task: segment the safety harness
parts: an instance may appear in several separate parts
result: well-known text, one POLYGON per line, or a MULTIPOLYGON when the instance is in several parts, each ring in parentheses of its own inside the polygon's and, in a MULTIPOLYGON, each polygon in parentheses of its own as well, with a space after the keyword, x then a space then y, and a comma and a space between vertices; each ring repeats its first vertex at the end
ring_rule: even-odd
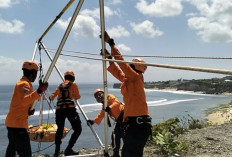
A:
POLYGON ((70 106, 68 105, 72 105, 74 104, 74 100, 73 102, 72 100, 69 96, 69 88, 72 84, 72 83, 70 80, 69 83, 67 85, 63 85, 62 83, 60 84, 59 89, 61 93, 62 97, 59 99, 58 99, 57 103, 57 107, 63 108, 65 106, 67 108, 70 106), (66 93, 68 93, 67 95, 66 97, 66 93))

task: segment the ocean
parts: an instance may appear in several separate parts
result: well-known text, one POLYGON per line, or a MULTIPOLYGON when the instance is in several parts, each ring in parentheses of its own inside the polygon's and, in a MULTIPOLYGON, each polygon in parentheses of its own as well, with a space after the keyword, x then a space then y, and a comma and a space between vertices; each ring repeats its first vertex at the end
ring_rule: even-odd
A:
MULTIPOLYGON (((204 112, 207 108, 214 107, 220 104, 230 103, 232 96, 220 95, 212 95, 195 93, 174 91, 163 91, 148 89, 145 90, 149 109, 150 116, 152 117, 152 124, 156 124, 164 121, 170 118, 178 117, 181 118, 188 118, 188 115, 196 119, 204 120, 205 116, 205 112, 204 112)), ((12 94, 15 85, 1 85, 0 88, 0 151, 0 157, 4 157, 6 148, 8 143, 7 132, 6 128, 4 124, 6 115, 7 115, 12 94)), ((97 88, 103 88, 103 84, 78 84, 81 96, 79 103, 89 119, 93 119, 97 115, 101 109, 101 104, 97 103, 93 95, 93 91, 97 88)), ((74 147, 75 151, 82 148, 92 148, 99 147, 98 143, 87 124, 78 108, 77 109, 79 114, 82 121, 82 126, 83 128, 82 133, 74 147)), ((35 152, 39 150, 43 150, 39 153, 46 153, 50 155, 54 153, 54 147, 53 142, 43 143, 31 142, 32 152, 35 152)), ((44 102, 43 113, 43 123, 47 123, 48 119, 50 123, 55 123, 54 109, 55 101, 51 104, 53 111, 51 109, 49 114, 49 107, 48 103, 44 102)), ((95 124, 93 126, 98 135, 104 144, 104 119, 99 126, 95 124)), ((34 115, 29 117, 29 124, 38 125, 39 121, 39 102, 36 106, 36 111, 34 115)), ((108 87, 108 93, 112 93, 118 97, 120 101, 122 101, 122 97, 120 93, 120 89, 114 89, 111 83, 108 87)), ((72 130, 62 141, 61 149, 65 149, 70 138, 72 130)), ((56 85, 50 85, 48 94, 56 89, 56 85)), ((71 128, 69 123, 67 119, 65 124, 67 128, 71 128)), ((108 131, 109 135, 111 135, 112 127, 110 127, 108 131)), ((109 140, 110 145, 110 136, 108 136, 109 140)), ((33 88, 36 89, 36 86, 33 88)))

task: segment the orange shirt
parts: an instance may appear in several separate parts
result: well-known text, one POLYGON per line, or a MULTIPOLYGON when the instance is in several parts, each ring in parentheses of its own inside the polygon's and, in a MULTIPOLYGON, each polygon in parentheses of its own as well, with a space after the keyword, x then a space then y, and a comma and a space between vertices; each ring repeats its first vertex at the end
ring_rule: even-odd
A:
MULTIPOLYGON (((118 99, 112 94, 108 94, 107 99, 107 104, 110 108, 109 116, 113 119, 116 120, 120 114, 123 109, 124 111, 124 105, 122 105, 118 99)), ((94 122, 99 125, 104 117, 104 112, 106 112, 102 109, 100 113, 95 117, 94 122)))
POLYGON ((19 128, 28 128, 28 111, 31 106, 35 100, 36 100, 41 97, 40 96, 37 91, 33 91, 33 88, 31 83, 26 77, 22 77, 16 84, 11 101, 11 102, 7 116, 5 121, 5 125, 8 127, 19 128))
MULTIPOLYGON (((68 90, 69 90, 69 97, 72 99, 76 99, 74 100, 80 99, 81 95, 80 95, 78 87, 76 83, 74 81, 71 86, 70 86, 68 90)), ((51 94, 50 99, 53 100, 54 100, 55 97, 58 96, 57 99, 58 99, 62 98, 62 94, 59 88, 59 86, 58 86, 55 91, 51 94)), ((68 84, 69 82, 69 80, 65 80, 63 83, 64 86, 68 84)), ((76 107, 74 106, 69 106, 72 107, 76 107)), ((66 94, 68 94, 67 92, 66 94)))
MULTIPOLYGON (((129 65, 130 64, 122 63, 116 63, 120 66, 119 67, 114 63, 112 63, 108 68, 107 70, 116 78, 120 81, 122 82, 121 87, 121 93, 123 96, 123 100, 125 104, 124 115, 124 121, 125 121, 127 117, 141 116, 148 115, 149 115, 146 101, 146 97, 144 89, 144 86, 143 75, 140 73, 135 72, 129 65)), ((117 61, 118 60, 124 60, 116 46, 112 46, 111 49, 111 53, 117 61)))

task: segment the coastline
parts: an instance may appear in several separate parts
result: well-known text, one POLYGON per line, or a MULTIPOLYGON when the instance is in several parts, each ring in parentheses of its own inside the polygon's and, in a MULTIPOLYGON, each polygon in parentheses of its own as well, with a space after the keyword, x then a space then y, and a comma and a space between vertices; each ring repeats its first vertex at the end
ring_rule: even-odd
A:
MULTIPOLYGON (((203 140, 205 140, 209 137, 215 137, 212 135, 213 136, 209 135, 215 131, 215 127, 221 125, 225 124, 225 126, 229 123, 232 117, 232 112, 229 108, 228 110, 219 110, 213 113, 207 114, 205 116, 206 120, 210 123, 211 126, 203 129, 198 129, 189 131, 188 133, 180 137, 181 141, 183 138, 190 145, 191 153, 196 154, 198 155, 189 155, 189 151, 187 155, 183 155, 187 157, 198 156, 200 157, 204 153, 192 147, 194 147, 203 140), (201 137, 203 136, 199 134, 204 134, 201 132, 203 131, 209 133, 208 135, 204 135, 207 137, 201 137), (193 140, 200 138, 198 142, 193 140), (194 145, 190 143, 195 143, 195 146, 191 146, 194 145), (195 151, 199 151, 200 152, 195 152, 195 151), (204 130, 208 129, 207 130, 207 131, 204 130), (198 130, 203 130, 201 131, 198 130), (191 139, 194 138, 196 139, 191 139)), ((153 143, 148 143, 144 149, 144 157, 159 157, 163 155, 157 154, 159 152, 159 148, 153 143)), ((82 148, 78 150, 75 151, 79 151, 81 156, 82 155, 86 155, 99 157, 103 157, 102 152, 99 148, 82 148)), ((179 93, 184 94, 182 93, 191 94, 198 94, 209 95, 202 92, 197 92, 191 91, 179 90, 172 88, 160 89, 155 88, 151 89, 145 89, 147 90, 158 91, 179 93)), ((41 154, 34 154, 33 157, 50 157, 53 155, 41 154)), ((231 93, 227 94, 227 93, 223 94, 216 94, 219 95, 231 95, 231 93)), ((109 154, 113 153, 112 152, 111 148, 109 146, 109 154)), ((214 150, 213 146, 209 148, 213 150, 214 150)), ((222 133, 221 131, 221 135, 224 135, 223 131, 222 133)), ((64 157, 64 155, 60 155, 60 157, 64 157)), ((209 156, 215 156, 210 154, 209 156)), ((217 146, 216 144, 215 147, 217 146)))
POLYGON ((157 91, 167 92, 182 93, 192 93, 197 94, 212 95, 225 95, 229 96, 232 95, 232 93, 226 92, 219 94, 207 94, 203 92, 205 91, 195 91, 183 90, 179 90, 176 88, 166 88, 162 89, 156 88, 146 88, 146 90, 157 91))

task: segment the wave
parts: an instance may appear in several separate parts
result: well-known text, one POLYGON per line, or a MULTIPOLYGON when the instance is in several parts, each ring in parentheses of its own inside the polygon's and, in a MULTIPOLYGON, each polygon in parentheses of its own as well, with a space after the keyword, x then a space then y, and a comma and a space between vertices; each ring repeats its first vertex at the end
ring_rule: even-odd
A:
POLYGON ((207 94, 199 93, 191 91, 183 91, 169 90, 165 90, 151 89, 145 89, 146 92, 157 92, 172 93, 176 94, 189 95, 194 95, 201 96, 216 97, 227 97, 224 95, 219 95, 211 94, 207 94))
MULTIPOLYGON (((169 105, 178 103, 183 102, 194 101, 202 99, 205 99, 203 98, 200 98, 196 99, 187 99, 171 100, 164 99, 152 101, 147 101, 148 106, 152 107, 153 106, 158 106, 169 105)), ((95 103, 91 104, 85 104, 81 105, 81 107, 84 111, 85 113, 89 113, 97 111, 100 111, 101 109, 102 104, 100 103, 95 103)), ((55 114, 55 109, 53 110, 44 110, 43 113, 44 115, 49 114, 55 114)), ((40 114, 40 111, 35 111, 34 115, 32 115, 32 117, 37 116, 41 115, 40 114)), ((5 120, 6 116, 7 115, 0 115, 0 120, 5 120)), ((78 110, 80 109, 77 106, 78 110)))
POLYGON ((174 104, 182 102, 194 101, 203 99, 205 98, 200 98, 196 99, 188 99, 176 100, 164 101, 159 103, 149 102, 148 101, 148 106, 160 106, 174 104))

